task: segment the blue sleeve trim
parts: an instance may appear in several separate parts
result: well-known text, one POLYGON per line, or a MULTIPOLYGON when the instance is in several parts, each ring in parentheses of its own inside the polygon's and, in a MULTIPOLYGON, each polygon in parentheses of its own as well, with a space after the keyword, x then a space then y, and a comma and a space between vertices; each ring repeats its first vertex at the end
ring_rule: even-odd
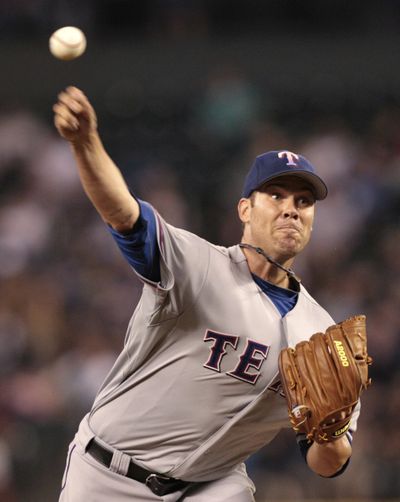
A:
POLYGON ((156 220, 153 208, 146 202, 138 200, 140 211, 139 217, 131 231, 122 234, 118 232, 110 226, 108 227, 111 234, 123 255, 136 272, 146 279, 156 283, 160 282, 161 278, 160 271, 160 254, 157 239, 156 220))

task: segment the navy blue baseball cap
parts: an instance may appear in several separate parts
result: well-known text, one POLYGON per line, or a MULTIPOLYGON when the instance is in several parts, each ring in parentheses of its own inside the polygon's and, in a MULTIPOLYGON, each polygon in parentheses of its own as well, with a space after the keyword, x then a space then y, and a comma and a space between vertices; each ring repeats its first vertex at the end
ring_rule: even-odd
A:
POLYGON ((259 188, 266 182, 278 177, 290 175, 299 177, 304 179, 311 187, 316 200, 322 200, 326 198, 328 191, 327 187, 323 180, 317 175, 314 167, 306 158, 298 154, 288 151, 270 151, 257 156, 246 177, 242 193, 242 197, 247 198, 251 195, 251 193, 259 188))

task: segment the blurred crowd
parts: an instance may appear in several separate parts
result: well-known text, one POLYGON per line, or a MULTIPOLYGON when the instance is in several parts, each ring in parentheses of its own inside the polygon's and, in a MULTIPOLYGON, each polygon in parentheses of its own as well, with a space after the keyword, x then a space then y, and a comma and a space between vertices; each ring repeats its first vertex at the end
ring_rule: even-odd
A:
MULTIPOLYGON (((276 103, 237 69, 221 67, 207 78, 202 94, 180 104, 154 100, 125 117, 117 103, 105 100, 97 107, 103 140, 137 196, 152 203, 169 222, 197 233, 217 244, 230 245, 239 241, 241 229, 235 212, 243 179, 255 155, 271 149, 287 149, 305 154, 316 166, 329 187, 329 199, 318 204, 312 242, 294 267, 312 294, 339 321, 353 314, 366 313, 368 321, 369 350, 375 362, 371 369, 373 385, 364 396, 362 413, 354 442, 354 454, 348 471, 338 479, 325 481, 310 473, 300 457, 292 432, 288 430, 250 460, 247 466, 258 487, 258 500, 302 500, 310 498, 382 499, 400 497, 400 432, 398 426, 399 394, 400 262, 397 257, 400 244, 400 108, 394 104, 378 106, 361 125, 350 116, 339 116, 315 109, 304 121, 295 109, 276 103)), ((141 285, 119 253, 102 221, 83 194, 68 145, 57 136, 51 122, 27 110, 15 110, 0 115, 0 499, 4 502, 56 500, 67 447, 82 415, 89 410, 97 389, 122 346, 127 323, 140 294, 141 285)))

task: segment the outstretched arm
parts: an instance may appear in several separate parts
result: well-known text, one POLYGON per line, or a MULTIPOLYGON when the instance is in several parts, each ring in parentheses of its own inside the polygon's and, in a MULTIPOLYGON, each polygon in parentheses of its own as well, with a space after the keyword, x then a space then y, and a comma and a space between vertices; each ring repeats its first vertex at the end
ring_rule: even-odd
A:
POLYGON ((135 198, 131 195, 120 171, 105 150, 97 130, 97 119, 95 111, 87 98, 82 91, 75 87, 69 87, 58 95, 58 101, 53 107, 55 125, 60 135, 69 142, 76 160, 81 181, 85 192, 96 208, 103 220, 121 233, 131 230, 138 218, 140 213, 139 206, 135 198))

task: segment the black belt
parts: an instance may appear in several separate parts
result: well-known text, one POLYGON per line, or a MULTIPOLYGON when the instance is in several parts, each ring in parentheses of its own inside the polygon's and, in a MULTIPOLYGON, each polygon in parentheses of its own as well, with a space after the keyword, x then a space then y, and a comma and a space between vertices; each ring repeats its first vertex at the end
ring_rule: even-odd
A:
MULTIPOLYGON (((131 459, 126 476, 134 480, 141 482, 150 488, 155 495, 162 496, 187 487, 191 483, 150 472, 136 464, 131 459)), ((112 451, 108 450, 102 446, 93 438, 88 445, 86 451, 96 460, 108 468, 110 467, 113 455, 112 451)))

